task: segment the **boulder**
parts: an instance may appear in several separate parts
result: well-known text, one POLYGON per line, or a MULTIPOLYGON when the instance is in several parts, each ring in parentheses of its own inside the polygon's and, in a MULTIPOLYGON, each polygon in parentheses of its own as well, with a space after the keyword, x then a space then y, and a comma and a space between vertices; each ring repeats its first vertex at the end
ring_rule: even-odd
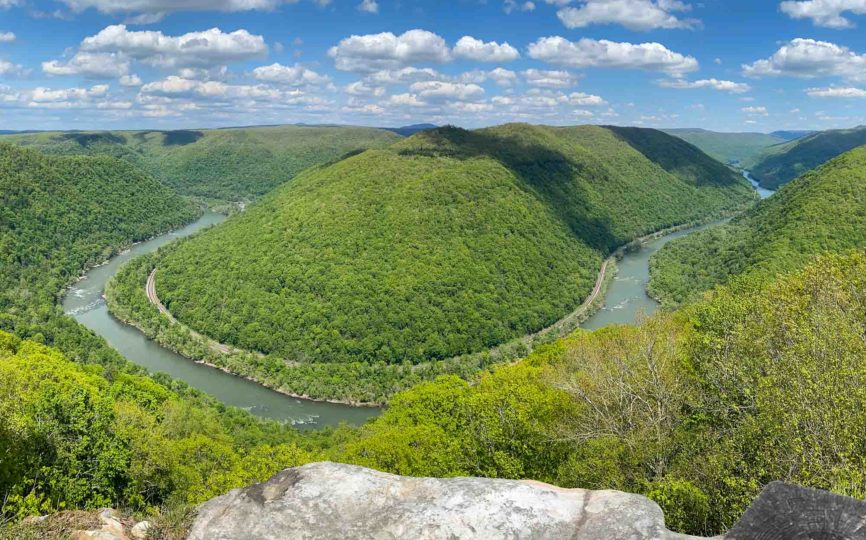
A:
POLYGON ((323 462, 282 471, 266 482, 234 491, 205 503, 200 509, 189 535, 190 540, 272 540, 290 538, 300 540, 409 539, 564 539, 607 540, 630 539, 684 540, 692 537, 671 532, 665 528, 663 513, 657 504, 642 496, 613 491, 593 491, 578 489, 564 489, 536 482, 470 478, 435 479, 402 477, 355 466, 323 462))

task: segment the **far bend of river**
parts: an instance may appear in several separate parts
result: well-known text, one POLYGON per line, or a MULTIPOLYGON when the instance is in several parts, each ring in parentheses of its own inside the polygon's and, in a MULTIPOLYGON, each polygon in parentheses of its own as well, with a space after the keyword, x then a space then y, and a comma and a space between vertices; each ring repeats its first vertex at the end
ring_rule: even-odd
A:
MULTIPOLYGON (((580 327, 591 330, 614 324, 635 324, 641 316, 651 315, 660 305, 646 293, 646 289, 649 279, 649 261, 651 256, 672 240, 686 236, 697 231, 720 225, 729 220, 722 220, 712 223, 687 229, 647 242, 638 250, 625 254, 623 258, 617 262, 617 273, 607 290, 604 307, 584 322, 580 327)), ((747 171, 743 171, 743 176, 751 182, 762 199, 769 197, 775 192, 760 187, 747 171)))
POLYGON ((245 409, 259 416, 292 423, 301 428, 312 428, 336 424, 343 421, 352 424, 361 424, 368 418, 378 415, 382 410, 373 408, 363 408, 292 398, 268 389, 262 386, 213 368, 195 363, 153 342, 137 329, 119 322, 109 314, 102 294, 106 284, 122 264, 134 257, 149 253, 168 243, 225 220, 225 216, 208 212, 196 222, 184 228, 137 245, 110 260, 107 264, 94 268, 69 290, 63 300, 63 311, 105 339, 109 344, 129 360, 144 367, 151 372, 163 372, 208 394, 228 405, 245 409))

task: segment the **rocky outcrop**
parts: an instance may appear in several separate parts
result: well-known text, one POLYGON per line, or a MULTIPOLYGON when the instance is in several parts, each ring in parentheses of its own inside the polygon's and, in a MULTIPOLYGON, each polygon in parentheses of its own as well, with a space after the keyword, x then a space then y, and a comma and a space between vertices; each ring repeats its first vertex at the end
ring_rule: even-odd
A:
POLYGON ((655 503, 644 497, 615 491, 592 491, 577 489, 563 489, 541 483, 473 478, 434 479, 401 477, 355 466, 331 463, 315 463, 281 472, 267 482, 231 492, 202 505, 189 536, 191 540, 241 540, 296 539, 300 540, 403 539, 574 539, 598 540, 637 539, 684 540, 691 537, 670 532, 665 528, 663 512, 655 503))
MULTIPOLYGON (((231 492, 202 505, 190 533, 189 540, 367 540, 558 539, 601 540, 673 540, 698 539, 666 530, 662 510, 646 497, 619 492, 564 489, 536 482, 469 478, 438 479, 401 477, 354 466, 324 462, 285 470, 267 482, 231 492)), ((729 533, 715 540, 866 540, 866 502, 812 489, 776 482, 767 485, 758 499, 729 533)))

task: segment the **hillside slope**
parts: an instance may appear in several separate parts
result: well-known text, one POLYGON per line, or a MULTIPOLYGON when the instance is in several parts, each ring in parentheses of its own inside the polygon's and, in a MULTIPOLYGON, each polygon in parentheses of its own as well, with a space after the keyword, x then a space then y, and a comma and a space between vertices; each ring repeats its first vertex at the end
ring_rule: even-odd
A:
POLYGON ((754 158, 744 166, 750 170, 753 177, 766 189, 775 189, 822 164, 850 150, 862 145, 866 145, 866 125, 852 129, 821 131, 787 143, 769 148, 762 154, 754 158))
POLYGON ((700 129, 684 129, 663 129, 665 133, 678 137, 696 146, 710 156, 726 164, 737 165, 748 162, 757 156, 768 147, 783 143, 790 140, 777 135, 751 132, 736 133, 716 132, 700 129))
POLYGON ((765 278, 800 267, 816 254, 828 251, 837 251, 866 246, 866 152, 866 148, 858 148, 837 158, 781 188, 777 193, 727 225, 704 231, 670 243, 657 253, 651 261, 650 291, 668 304, 677 304, 694 297, 699 292, 727 282, 735 276, 749 274, 765 278))
POLYGON ((182 194, 229 201, 247 200, 263 195, 307 168, 336 160, 350 153, 373 147, 385 146, 399 139, 397 135, 381 129, 349 127, 276 126, 226 129, 166 131, 56 132, 16 134, 0 138, 7 141, 36 148, 46 153, 66 155, 107 155, 120 158, 141 168, 182 194))
MULTIPOLYGON (((50 341, 55 329, 76 333, 69 321, 53 312, 57 297, 64 286, 74 279, 88 266, 104 260, 119 248, 181 225, 193 219, 198 210, 168 188, 123 161, 107 157, 53 157, 7 144, 0 144, 0 290, 0 329, 14 331, 23 336, 39 335, 50 341)), ((81 338, 71 337, 73 343, 81 338)))
POLYGON ((278 372, 293 368, 285 362, 310 363, 416 364, 481 351, 549 325, 576 308, 591 291, 603 258, 619 245, 654 231, 749 205, 756 196, 744 180, 688 144, 657 131, 598 127, 558 128, 508 125, 471 132, 449 127, 425 132, 381 150, 373 150, 305 173, 223 225, 182 244, 158 262, 157 288, 160 298, 180 321, 221 342, 279 357, 278 372))

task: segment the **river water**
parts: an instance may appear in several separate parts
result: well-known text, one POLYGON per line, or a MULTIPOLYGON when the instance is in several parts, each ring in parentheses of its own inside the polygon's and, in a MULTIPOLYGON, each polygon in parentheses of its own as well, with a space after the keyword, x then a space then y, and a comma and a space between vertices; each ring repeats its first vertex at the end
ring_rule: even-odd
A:
MULTIPOLYGON (((270 390, 262 386, 210 367, 195 363, 153 342, 137 329, 119 322, 109 314, 102 295, 106 284, 124 263, 132 258, 154 251, 172 241, 189 235, 225 220, 225 216, 210 212, 205 214, 196 222, 176 231, 140 244, 88 272, 85 277, 69 290, 63 301, 64 311, 105 339, 114 348, 131 361, 153 372, 163 372, 196 388, 229 405, 245 409, 259 416, 293 423, 300 428, 313 428, 345 422, 357 425, 380 413, 381 409, 363 408, 297 399, 270 390)), ((649 258, 670 241, 723 222, 723 221, 684 230, 647 242, 639 249, 626 254, 617 264, 618 271, 605 296, 605 306, 581 325, 585 329, 595 329, 612 324, 631 324, 658 309, 658 304, 645 293, 649 277, 649 258)), ((744 176, 754 185, 763 199, 773 193, 760 187, 745 171, 744 176)))
POLYGON ((259 416, 290 422, 300 427, 317 427, 336 424, 343 421, 357 425, 380 413, 378 409, 354 407, 292 398, 270 390, 262 386, 213 368, 195 363, 153 342, 137 329, 122 323, 110 315, 102 295, 106 284, 122 265, 130 259, 156 250, 167 243, 223 221, 226 216, 207 212, 198 221, 172 233, 136 245, 131 249, 113 258, 106 264, 95 268, 88 272, 83 279, 70 289, 63 300, 63 310, 78 321, 106 339, 110 345, 131 361, 153 372, 163 372, 177 378, 229 405, 246 409, 259 416))

